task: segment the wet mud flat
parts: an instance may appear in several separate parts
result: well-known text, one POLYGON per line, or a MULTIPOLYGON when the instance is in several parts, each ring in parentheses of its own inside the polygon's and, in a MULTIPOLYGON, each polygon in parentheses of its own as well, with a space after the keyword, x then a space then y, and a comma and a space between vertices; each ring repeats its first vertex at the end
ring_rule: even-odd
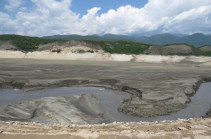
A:
POLYGON ((150 117, 170 114, 171 113, 176 112, 186 107, 190 101, 190 97, 195 94, 196 91, 202 82, 211 80, 211 66, 198 63, 146 63, 124 62, 118 62, 74 61, 64 61, 21 59, 0 59, 0 89, 17 88, 26 91, 42 89, 49 88, 80 86, 89 86, 102 87, 110 89, 121 90, 130 94, 130 98, 124 101, 118 108, 119 111, 129 115, 132 115, 140 117, 150 117))
POLYGON ((96 124, 118 122, 136 122, 145 121, 149 122, 169 120, 185 119, 194 118, 199 118, 203 116, 209 117, 209 114, 206 115, 210 108, 211 104, 211 83, 202 83, 194 96, 190 97, 191 101, 185 108, 177 112, 168 115, 151 117, 144 117, 144 118, 128 115, 118 111, 117 110, 124 100, 130 98, 130 94, 122 91, 113 90, 96 87, 66 87, 40 90, 25 92, 21 90, 13 89, 0 90, 0 120, 7 121, 15 121, 36 122, 48 124, 58 124, 62 125, 81 124, 96 124))
POLYGON ((50 124, 60 124, 64 125, 75 124, 89 124, 110 123, 114 121, 132 121, 133 117, 122 113, 117 111, 118 106, 121 105, 122 101, 130 97, 131 96, 127 93, 96 87, 62 87, 64 88, 49 89, 30 91, 26 93, 20 90, 6 89, 8 90, 0 90, 0 120, 9 121, 15 121, 36 122, 50 124))

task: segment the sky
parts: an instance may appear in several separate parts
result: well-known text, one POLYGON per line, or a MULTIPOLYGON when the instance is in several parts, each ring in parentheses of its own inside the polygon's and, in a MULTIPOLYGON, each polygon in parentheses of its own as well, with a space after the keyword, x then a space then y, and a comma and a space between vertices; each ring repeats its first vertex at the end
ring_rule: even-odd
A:
POLYGON ((107 34, 134 35, 132 34, 159 34, 163 33, 180 34, 189 34, 198 33, 211 34, 211 0, 0 0, 0 34, 15 34, 33 36, 62 35, 76 34, 81 35, 91 35, 96 34, 100 35, 107 34))

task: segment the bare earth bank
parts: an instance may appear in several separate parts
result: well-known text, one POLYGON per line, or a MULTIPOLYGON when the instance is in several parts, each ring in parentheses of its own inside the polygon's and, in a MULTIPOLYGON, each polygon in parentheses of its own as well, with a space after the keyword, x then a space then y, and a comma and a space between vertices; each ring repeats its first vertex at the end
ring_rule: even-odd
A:
POLYGON ((155 123, 157 122, 149 123, 114 123, 106 125, 71 125, 66 127, 54 125, 55 126, 48 126, 40 124, 32 123, 28 123, 6 122, 0 122, 0 128, 1 132, 0 137, 2 139, 29 139, 27 138, 34 139, 58 139, 56 138, 65 139, 71 139, 75 138, 80 139, 87 138, 100 139, 115 138, 120 139, 137 138, 145 138, 149 139, 160 138, 164 139, 175 138, 180 138, 209 139, 211 136, 211 118, 207 119, 201 119, 181 120, 170 122, 171 121, 155 123))

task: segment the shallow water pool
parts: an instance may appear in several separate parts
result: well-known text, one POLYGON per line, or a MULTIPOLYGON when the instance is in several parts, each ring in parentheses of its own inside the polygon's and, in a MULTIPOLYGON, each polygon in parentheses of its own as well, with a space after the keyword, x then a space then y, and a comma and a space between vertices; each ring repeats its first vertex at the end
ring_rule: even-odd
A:
POLYGON ((118 106, 122 103, 123 100, 129 98, 130 94, 120 91, 107 89, 96 87, 68 87, 48 89, 33 91, 28 92, 24 92, 20 90, 8 89, 1 89, 0 92, 0 106, 5 105, 12 104, 17 102, 35 99, 38 99, 44 97, 45 97, 68 96, 80 94, 91 94, 96 95, 99 99, 99 104, 101 109, 104 113, 104 117, 112 121, 124 122, 135 121, 154 121, 171 120, 175 120, 179 118, 183 119, 200 117, 205 115, 208 110, 210 109, 211 101, 211 83, 203 83, 200 87, 199 89, 193 97, 191 97, 191 101, 187 106, 187 107, 183 109, 178 112, 170 114, 171 115, 153 117, 147 118, 141 118, 127 115, 117 111, 118 106))

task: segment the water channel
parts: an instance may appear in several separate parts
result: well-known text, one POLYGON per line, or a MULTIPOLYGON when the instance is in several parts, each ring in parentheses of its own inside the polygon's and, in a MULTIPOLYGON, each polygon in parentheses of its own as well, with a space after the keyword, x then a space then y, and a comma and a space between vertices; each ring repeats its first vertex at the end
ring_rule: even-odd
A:
POLYGON ((99 103, 100 107, 104 113, 104 116, 107 118, 112 119, 112 121, 124 122, 141 121, 154 121, 171 120, 175 120, 179 118, 182 119, 201 117, 204 116, 211 106, 211 82, 207 83, 203 83, 200 87, 199 89, 193 97, 191 97, 191 101, 192 102, 188 103, 187 107, 175 113, 173 113, 169 115, 161 116, 146 118, 141 118, 127 115, 117 111, 118 106, 122 103, 123 100, 129 98, 130 94, 121 91, 113 90, 106 89, 97 87, 68 87, 48 89, 32 91, 28 92, 24 92, 20 90, 14 89, 1 89, 0 92, 0 106, 11 104, 22 101, 37 99, 45 97, 68 96, 80 94, 91 94, 96 95, 99 99, 99 103))

